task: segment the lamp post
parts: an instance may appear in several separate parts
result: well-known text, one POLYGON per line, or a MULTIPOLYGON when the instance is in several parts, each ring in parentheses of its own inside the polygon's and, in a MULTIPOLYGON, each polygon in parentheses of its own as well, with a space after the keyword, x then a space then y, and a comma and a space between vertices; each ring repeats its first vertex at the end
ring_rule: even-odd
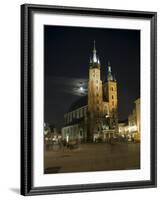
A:
POLYGON ((105 133, 103 133, 107 136, 106 137, 104 135, 104 139, 105 137, 107 141, 109 140, 109 134, 107 130, 109 129, 109 114, 107 112, 104 117, 105 117, 105 133), (108 129, 107 127, 108 125, 108 129), (108 140, 107 138, 108 136, 108 140))

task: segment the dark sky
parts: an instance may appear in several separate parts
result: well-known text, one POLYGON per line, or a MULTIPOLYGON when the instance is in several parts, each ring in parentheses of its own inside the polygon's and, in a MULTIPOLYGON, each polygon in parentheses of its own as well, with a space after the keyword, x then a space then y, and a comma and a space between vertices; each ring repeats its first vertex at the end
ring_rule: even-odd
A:
POLYGON ((89 66, 89 59, 92 54, 93 45, 93 41, 96 40, 96 46, 97 54, 100 58, 101 66, 102 80, 107 74, 107 67, 108 61, 110 61, 113 75, 114 73, 118 84, 119 120, 127 119, 128 115, 134 106, 133 101, 140 96, 140 31, 136 30, 111 29, 97 28, 72 27, 52 26, 44 26, 45 35, 44 39, 45 51, 45 61, 44 70, 45 74, 44 97, 45 102, 44 109, 44 120, 45 122, 54 124, 59 127, 63 124, 63 115, 69 108, 72 103, 87 92, 80 93, 79 87, 81 86, 86 89, 87 85, 89 66))

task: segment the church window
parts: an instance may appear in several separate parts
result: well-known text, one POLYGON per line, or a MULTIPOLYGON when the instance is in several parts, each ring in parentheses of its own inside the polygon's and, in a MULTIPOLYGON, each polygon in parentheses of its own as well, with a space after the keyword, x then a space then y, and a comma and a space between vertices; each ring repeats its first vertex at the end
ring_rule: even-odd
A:
POLYGON ((79 118, 79 110, 77 110, 77 118, 79 118))
POLYGON ((114 96, 112 94, 112 99, 114 99, 114 96))
POLYGON ((80 117, 83 117, 83 113, 81 108, 80 111, 80 117))
POLYGON ((114 106, 114 101, 112 101, 112 105, 114 106))
POLYGON ((73 111, 73 118, 75 118, 75 111, 73 111))
POLYGON ((72 122, 72 113, 70 113, 70 122, 72 122))
POLYGON ((69 123, 69 114, 67 114, 67 123, 69 123))
POLYGON ((83 136, 82 130, 80 130, 80 136, 83 136))
POLYGON ((111 87, 111 91, 113 91, 113 87, 111 87))

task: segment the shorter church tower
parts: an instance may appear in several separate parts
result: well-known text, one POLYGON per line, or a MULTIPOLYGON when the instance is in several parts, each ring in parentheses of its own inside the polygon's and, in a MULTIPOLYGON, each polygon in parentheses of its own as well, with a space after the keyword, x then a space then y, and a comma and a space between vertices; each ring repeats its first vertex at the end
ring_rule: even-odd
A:
POLYGON ((117 82, 114 76, 112 75, 110 62, 108 62, 108 73, 107 78, 104 84, 103 85, 103 91, 104 97, 104 101, 107 101, 109 105, 109 116, 110 122, 109 127, 112 129, 116 129, 117 131, 118 121, 118 105, 117 88, 117 82))

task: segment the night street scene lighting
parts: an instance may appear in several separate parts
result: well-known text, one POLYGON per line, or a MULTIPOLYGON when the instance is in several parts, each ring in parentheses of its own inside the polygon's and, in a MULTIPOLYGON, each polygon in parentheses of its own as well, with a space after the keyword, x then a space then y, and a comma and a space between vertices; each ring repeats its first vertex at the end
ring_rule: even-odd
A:
POLYGON ((140 98, 140 32, 136 30, 108 29, 100 28, 67 27, 62 26, 45 26, 44 31, 45 35, 44 40, 45 49, 44 82, 44 174, 57 173, 83 172, 94 171, 123 170, 140 169, 140 98))

